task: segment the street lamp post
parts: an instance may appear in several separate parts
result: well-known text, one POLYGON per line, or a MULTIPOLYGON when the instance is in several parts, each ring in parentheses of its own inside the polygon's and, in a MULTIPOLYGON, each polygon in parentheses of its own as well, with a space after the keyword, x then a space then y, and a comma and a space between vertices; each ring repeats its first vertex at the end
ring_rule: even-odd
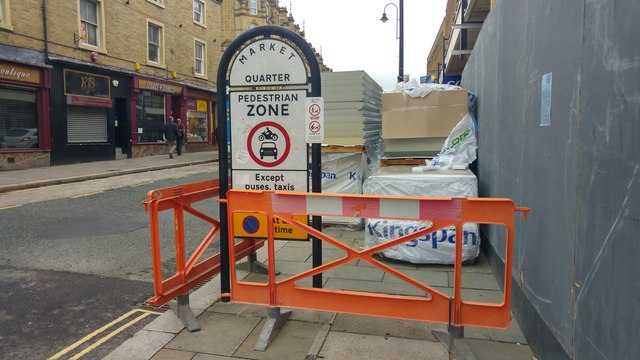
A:
POLYGON ((387 6, 392 5, 396 8, 397 13, 396 24, 396 37, 399 41, 399 62, 398 77, 397 82, 402 82, 404 77, 403 58, 403 42, 404 38, 403 13, 403 0, 399 0, 399 7, 393 3, 389 3, 384 7, 382 16, 380 20, 384 23, 389 20, 386 14, 386 10, 387 6))

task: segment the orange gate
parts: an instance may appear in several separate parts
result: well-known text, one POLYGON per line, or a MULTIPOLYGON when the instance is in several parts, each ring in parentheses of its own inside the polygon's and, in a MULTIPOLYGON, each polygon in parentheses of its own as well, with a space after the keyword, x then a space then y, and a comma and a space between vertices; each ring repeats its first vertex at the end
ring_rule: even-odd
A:
MULTIPOLYGON (((149 214, 152 252, 154 295, 148 302, 155 306, 160 306, 175 298, 188 294, 190 289, 210 277, 220 272, 220 253, 200 261, 200 259, 220 230, 220 221, 196 209, 191 205, 196 202, 214 198, 219 196, 219 179, 203 181, 149 191, 147 200, 143 202, 145 209, 149 214), (174 230, 176 265, 176 273, 168 279, 163 279, 162 275, 159 226, 158 217, 159 212, 171 209, 174 213, 174 230), (211 229, 187 261, 185 251, 184 214, 185 211, 211 224, 211 229)), ((236 260, 255 253, 257 249, 263 246, 264 240, 243 239, 234 247, 234 255, 236 260)))
POLYGON ((274 219, 283 220, 316 238, 346 252, 346 256, 276 282, 274 242, 274 229, 268 225, 268 283, 257 283, 237 280, 235 263, 230 261, 232 301, 267 305, 271 307, 287 307, 424 321, 448 324, 455 327, 472 326, 496 328, 507 328, 510 322, 511 272, 515 211, 523 212, 525 217, 529 208, 516 208, 511 199, 402 197, 357 195, 249 191, 230 190, 227 195, 230 259, 239 254, 233 246, 235 242, 233 224, 234 212, 252 212, 266 215, 267 224, 272 224, 274 219), (445 227, 455 226, 457 235, 463 233, 462 227, 464 223, 494 224, 506 226, 506 248, 504 294, 501 304, 465 301, 461 297, 462 251, 463 241, 455 241, 454 288, 452 297, 375 259, 374 254, 445 227), (429 220, 432 226, 369 248, 357 250, 295 219, 293 215, 337 216, 414 220, 429 220), (296 282, 358 259, 398 278, 425 293, 426 297, 395 295, 354 291, 299 287, 296 282))

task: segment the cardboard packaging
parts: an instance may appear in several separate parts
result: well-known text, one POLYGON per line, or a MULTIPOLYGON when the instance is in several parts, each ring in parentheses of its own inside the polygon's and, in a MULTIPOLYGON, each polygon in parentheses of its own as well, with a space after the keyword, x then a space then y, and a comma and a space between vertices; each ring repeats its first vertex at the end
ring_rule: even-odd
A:
POLYGON ((386 93, 382 95, 382 139, 433 138, 446 138, 452 130, 468 111, 467 102, 467 90, 434 91, 423 98, 413 98, 401 93, 386 93))

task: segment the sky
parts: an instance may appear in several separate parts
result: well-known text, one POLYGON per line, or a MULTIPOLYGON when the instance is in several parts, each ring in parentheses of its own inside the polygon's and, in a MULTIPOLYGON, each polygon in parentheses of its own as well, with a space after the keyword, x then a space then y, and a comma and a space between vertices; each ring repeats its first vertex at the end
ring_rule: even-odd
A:
MULTIPOLYGON (((280 0, 278 4, 291 9, 296 23, 305 30, 306 38, 323 57, 324 63, 335 71, 363 70, 378 82, 384 90, 394 89, 398 73, 399 57, 399 43, 396 37, 396 7, 390 5, 385 8, 389 20, 385 24, 380 21, 385 5, 391 2, 398 6, 400 0, 280 0)), ((426 75, 426 61, 445 14, 446 0, 404 0, 404 73, 410 75, 411 79, 426 75)))

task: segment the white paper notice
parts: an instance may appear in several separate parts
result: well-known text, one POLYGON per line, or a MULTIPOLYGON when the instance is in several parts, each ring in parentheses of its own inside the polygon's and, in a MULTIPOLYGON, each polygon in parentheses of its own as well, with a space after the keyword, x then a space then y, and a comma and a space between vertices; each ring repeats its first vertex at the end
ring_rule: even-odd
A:
POLYGON ((321 97, 307 97, 305 104, 305 139, 307 143, 324 143, 324 99, 321 97))
POLYGON ((541 113, 540 126, 551 126, 551 109, 552 87, 552 73, 548 73, 542 76, 541 93, 541 113))

